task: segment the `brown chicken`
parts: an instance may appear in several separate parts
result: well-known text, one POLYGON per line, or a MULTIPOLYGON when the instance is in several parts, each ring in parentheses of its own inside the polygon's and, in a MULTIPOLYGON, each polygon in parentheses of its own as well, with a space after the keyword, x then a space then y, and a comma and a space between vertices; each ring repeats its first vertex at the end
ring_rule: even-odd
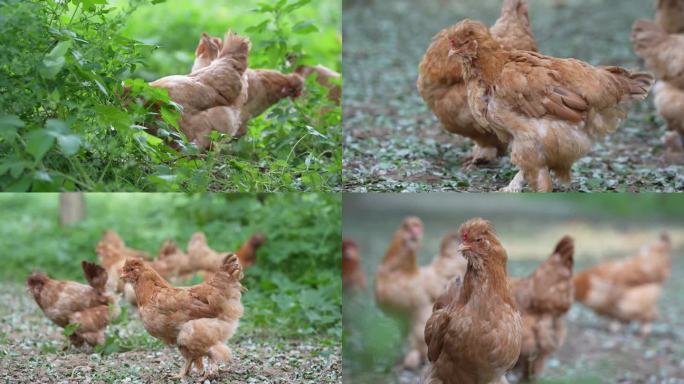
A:
POLYGON ((197 271, 209 271, 211 272, 219 270, 226 256, 230 254, 230 252, 219 252, 209 247, 205 234, 201 232, 196 232, 191 237, 188 243, 187 250, 189 256, 191 273, 197 271))
POLYGON ((241 110, 247 101, 248 93, 247 77, 245 73, 250 45, 249 39, 228 32, 216 59, 212 61, 208 66, 197 69, 188 75, 177 75, 164 77, 149 84, 152 86, 166 89, 171 100, 181 105, 183 109, 179 124, 182 131, 187 137, 189 141, 194 142, 199 148, 208 148, 210 144, 209 134, 214 130, 231 135, 238 131, 241 119, 241 110))
POLYGON ((563 318, 574 301, 574 293, 572 276, 574 247, 574 242, 568 235, 559 241, 550 257, 545 261, 530 275, 524 278, 509 278, 509 284, 517 303, 522 316, 523 324, 523 332, 521 353, 514 368, 525 381, 534 380, 543 370, 545 360, 561 347, 566 337, 566 326, 563 318))
POLYGON ((188 274, 192 274, 194 271, 190 260, 190 256, 181 249, 171 240, 166 240, 160 249, 158 258, 151 262, 150 264, 163 278, 174 278, 188 274))
POLYGON ((654 72, 658 79, 667 82, 676 87, 684 90, 684 34, 669 34, 660 26, 653 21, 645 20, 638 20, 633 24, 631 38, 635 53, 645 60, 647 67, 654 72))
MULTIPOLYGON (((667 134, 663 139, 665 146, 664 160, 669 163, 679 164, 684 163, 684 150, 680 150, 677 145, 684 137, 684 34, 668 34, 662 27, 651 21, 645 20, 639 20, 634 23, 632 31, 632 40, 635 52, 645 60, 646 64, 656 75, 660 79, 655 85, 653 91, 655 96, 654 102, 658 112, 666 122, 668 130, 676 132, 676 134, 667 134)), ((684 9, 684 2, 679 3, 684 9)))
MULTIPOLYGON (((261 114, 279 101, 288 97, 294 99, 301 95, 304 84, 303 78, 298 74, 284 74, 278 71, 266 69, 255 69, 247 68, 245 72, 248 88, 246 101, 240 110, 239 119, 239 124, 229 132, 225 132, 235 137, 242 137, 246 132, 249 120, 261 114)), ((208 65, 217 58, 218 51, 224 46, 220 38, 209 36, 203 33, 196 51, 196 57, 193 67, 193 71, 203 68, 208 65)), ((209 126, 220 126, 227 117, 232 118, 233 109, 219 108, 206 115, 205 124, 209 126)))
POLYGON ((177 346, 185 361, 177 377, 182 378, 188 374, 194 364, 200 372, 204 370, 203 357, 208 357, 208 368, 204 373, 204 379, 217 373, 219 362, 228 362, 231 358, 231 351, 225 344, 226 340, 234 335, 244 311, 240 296, 244 289, 240 282, 243 276, 242 269, 236 255, 232 254, 225 257, 220 270, 204 283, 190 287, 174 288, 146 263, 138 259, 129 259, 124 266, 122 278, 134 286, 141 318, 145 328, 151 335, 170 345, 177 346))
POLYGON ((418 369, 427 359, 427 345, 424 338, 424 332, 425 326, 432 313, 433 304, 446 288, 450 280, 458 276, 463 277, 467 267, 467 262, 458 249, 460 242, 460 234, 456 232, 450 232, 444 236, 441 242, 438 256, 428 265, 420 268, 420 284, 413 289, 420 290, 425 290, 427 301, 415 309, 412 315, 408 339, 408 351, 404 358, 404 367, 413 370, 418 369))
POLYGON ((106 230, 96 247, 96 251, 100 263, 107 273, 108 278, 107 285, 107 289, 111 292, 123 292, 123 283, 119 278, 119 271, 123 266, 127 258, 131 257, 136 258, 140 258, 146 260, 151 260, 150 256, 145 252, 137 250, 127 247, 125 243, 119 235, 114 230, 106 230))
POLYGON ((520 353, 522 341, 522 321, 514 298, 508 285, 506 272, 507 254, 497 237, 491 224, 483 219, 477 218, 464 223, 459 230, 461 237, 460 251, 467 261, 467 269, 463 278, 457 277, 453 279, 443 296, 437 300, 424 332, 428 348, 428 357, 431 364, 427 370, 425 384, 438 384, 507 383, 504 373, 515 365, 520 353))
MULTIPOLYGON (((508 145, 507 141, 481 126, 474 118, 468 106, 467 92, 461 64, 455 60, 448 60, 449 44, 448 37, 456 26, 452 26, 441 31, 434 37, 419 66, 418 91, 428 106, 440 121, 444 129, 452 133, 471 138, 475 143, 470 159, 466 163, 466 167, 495 161, 497 156, 505 153, 508 145)), ((526 2, 522 0, 505 0, 502 5, 501 16, 491 29, 491 33, 500 44, 507 48, 533 51, 537 51, 537 45, 531 30, 526 2)))
POLYGON ((553 190, 551 171, 562 181, 570 182, 572 164, 589 151, 595 139, 616 130, 620 122, 625 119, 628 101, 645 99, 653 83, 653 76, 646 73, 633 73, 618 67, 595 67, 575 59, 559 59, 532 52, 502 49, 482 23, 464 19, 448 35, 451 47, 448 55, 461 63, 467 82, 469 107, 477 121, 504 141, 511 141, 511 160, 520 170, 504 191, 519 192, 526 181, 533 191, 549 192, 553 190))
POLYGON ((684 139, 681 135, 676 132, 668 132, 663 136, 662 140, 665 147, 664 159, 667 163, 674 164, 684 164, 684 139))
MULTIPOLYGON (((575 289, 575 299, 593 310, 598 314, 623 323, 634 321, 641 323, 641 335, 649 335, 652 321, 658 318, 657 302, 661 293, 661 286, 671 273, 672 263, 669 255, 670 241, 668 234, 662 234, 660 239, 655 243, 642 248, 636 256, 618 260, 604 262, 575 274, 573 281, 575 289)), ((619 326, 619 322, 612 325, 619 326)))
POLYGON ((382 310, 391 316, 397 318, 402 322, 407 323, 415 309, 421 307, 428 300, 425 291, 415 289, 420 283, 420 271, 417 261, 417 250, 422 242, 423 232, 423 223, 418 217, 407 217, 395 233, 381 264, 378 269, 375 276, 375 293, 376 301, 382 310))
POLYGON ((666 122, 668 130, 672 131, 681 137, 684 137, 684 89, 677 88, 669 83, 658 81, 654 87, 654 102, 658 112, 666 122))
POLYGON ((93 263, 82 261, 81 265, 89 285, 80 284, 76 282, 55 280, 40 272, 34 272, 27 278, 27 286, 39 307, 51 321, 61 327, 65 327, 70 324, 78 324, 77 328, 69 337, 70 343, 79 348, 85 343, 91 346, 103 344, 105 340, 104 330, 112 318, 120 315, 116 297, 106 291, 107 275, 105 269, 93 263))
POLYGON ((309 66, 303 65, 298 67, 294 72, 298 74, 303 78, 306 78, 314 73, 316 77, 315 79, 317 83, 328 90, 327 96, 330 101, 338 105, 341 104, 342 91, 341 86, 332 81, 334 79, 338 80, 342 77, 340 74, 320 64, 315 66, 309 66))
POLYGON ((247 268, 251 266, 256 262, 257 256, 256 252, 266 241, 266 237, 261 233, 256 233, 249 238, 241 246, 236 253, 238 257, 243 268, 247 268))
POLYGON ((361 258, 358 250, 358 246, 352 239, 344 238, 342 244, 342 283, 344 291, 350 293, 357 293, 364 290, 366 286, 366 279, 361 262, 361 258))
POLYGON ((219 53, 223 46, 223 41, 219 38, 210 36, 206 33, 202 33, 197 47, 195 53, 195 60, 191 69, 191 73, 197 70, 205 67, 211 64, 211 62, 217 58, 219 53))
POLYGON ((669 33, 684 33, 684 0, 657 0, 656 21, 669 33))

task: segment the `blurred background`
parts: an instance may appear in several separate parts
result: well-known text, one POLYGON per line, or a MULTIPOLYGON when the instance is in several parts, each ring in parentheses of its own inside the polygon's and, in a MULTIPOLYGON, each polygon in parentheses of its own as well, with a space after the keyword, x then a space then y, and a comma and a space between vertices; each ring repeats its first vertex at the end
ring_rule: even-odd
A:
MULTIPOLYGON (((79 365, 73 361, 81 357, 87 366, 92 358, 73 349, 66 354, 60 351, 64 341, 60 328, 48 321, 23 286, 30 271, 43 271, 53 278, 85 282, 80 265, 81 260, 97 261, 95 246, 106 229, 118 231, 128 247, 145 251, 156 257, 160 246, 165 239, 173 239, 184 251, 192 233, 201 231, 206 234, 209 246, 218 251, 234 251, 253 234, 260 230, 268 240, 257 252, 257 262, 245 271, 243 283, 248 289, 241 298, 246 309, 236 336, 229 342, 236 355, 236 363, 231 363, 232 380, 245 381, 260 371, 266 381, 282 376, 282 382, 301 382, 291 378, 307 376, 319 382, 335 382, 339 368, 341 327, 340 232, 341 196, 329 194, 69 194, 70 201, 60 200, 60 194, 16 194, 0 193, 0 246, 3 263, 0 273, 0 377, 17 378, 11 371, 25 369, 34 372, 48 371, 53 379, 64 379, 60 370, 79 365), (59 360, 59 364, 34 366, 35 356, 59 360), (299 359, 304 352, 309 356, 306 363, 299 359)), ((177 350, 160 351, 166 348, 143 329, 135 309, 120 301, 127 314, 108 327, 106 344, 96 350, 102 358, 101 378, 108 382, 129 377, 157 382, 157 365, 149 362, 162 356, 171 363, 161 368, 176 370, 177 350)), ((200 276, 195 276, 184 285, 201 282, 200 276)))
MULTIPOLYGON (((446 132, 415 89, 420 60, 437 32, 468 17, 491 26, 500 15, 502 0, 424 0, 419 3, 409 0, 345 0, 344 5, 344 137, 345 151, 343 169, 345 190, 359 192, 469 191, 473 192, 494 191, 506 185, 515 172, 507 157, 500 162, 501 166, 465 171, 460 168, 472 145, 469 140, 446 132)), ((632 69, 645 67, 632 50, 630 33, 633 22, 641 18, 654 19, 656 0, 527 0, 532 28, 542 54, 564 58, 572 57, 595 65, 615 65, 632 69)), ((574 165, 574 179, 567 189, 573 191, 671 191, 684 189, 683 166, 669 166, 661 161, 663 146, 659 139, 665 131, 665 123, 657 115, 650 98, 631 107, 628 118, 615 133, 594 144, 592 151, 574 165)))
POLYGON ((419 372, 403 371, 400 365, 404 350, 397 323, 383 314, 375 305, 373 295, 374 275, 392 237, 404 217, 415 214, 425 222, 424 242, 418 253, 420 265, 426 265, 436 256, 442 236, 472 217, 482 217, 492 222, 509 255, 508 270, 510 276, 526 276, 550 255, 557 241, 567 233, 575 238, 575 270, 580 270, 604 260, 636 255, 642 246, 655 242, 662 231, 668 231, 673 241, 672 259, 674 265, 672 275, 665 285, 659 305, 661 319, 655 323, 652 335, 645 339, 636 335, 636 326, 631 326, 616 334, 608 332, 609 321, 576 303, 567 315, 568 337, 562 348, 548 360, 541 377, 543 383, 681 383, 684 375, 684 281, 680 277, 684 272, 684 196, 672 194, 557 194, 551 195, 443 194, 345 194, 343 198, 343 236, 357 241, 367 279, 367 289, 359 298, 344 298, 344 334, 343 357, 345 378, 355 383, 417 383, 419 372))

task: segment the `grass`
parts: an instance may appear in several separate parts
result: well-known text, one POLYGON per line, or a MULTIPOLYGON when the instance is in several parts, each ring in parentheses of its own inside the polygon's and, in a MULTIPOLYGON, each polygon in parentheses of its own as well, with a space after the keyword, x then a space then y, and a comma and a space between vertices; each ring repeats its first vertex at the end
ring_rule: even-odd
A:
POLYGON ((526 276, 549 254, 558 239, 567 233, 575 238, 575 269, 580 270, 607 259, 623 257, 635 254, 641 246, 657 239, 660 231, 667 230, 673 241, 673 275, 665 284, 659 306, 661 317, 654 325, 653 335, 648 340, 636 336, 636 327, 632 325, 615 334, 608 332, 608 322, 581 305, 574 305, 566 316, 568 335, 563 347, 547 361, 541 383, 677 382, 683 377, 684 343, 684 298, 679 293, 684 287, 678 276, 684 272, 684 222, 680 213, 671 207, 682 206, 683 198, 679 195, 646 194, 642 195, 620 194, 566 194, 553 196, 492 194, 394 194, 349 194, 344 197, 343 236, 352 238, 358 243, 369 288, 359 296, 344 298, 343 372, 345 379, 355 383, 416 383, 421 373, 402 370, 400 364, 405 349, 398 322, 384 315, 376 306, 373 297, 373 277, 394 231, 406 215, 417 215, 423 219, 425 226, 423 245, 418 253, 419 264, 426 265, 437 253, 441 237, 471 217, 480 216, 492 221, 509 256, 508 271, 511 276, 526 276))
MULTIPOLYGON (((387 4, 381 1, 363 2, 350 2, 344 13, 345 37, 344 58, 345 77, 343 190, 359 192, 374 191, 383 192, 456 191, 482 192, 495 191, 507 184, 516 172, 507 156, 496 166, 467 172, 460 168, 472 145, 468 139, 446 133, 419 95, 415 87, 419 62, 433 35, 443 28, 467 17, 492 24, 499 15, 500 0, 448 2, 434 0, 423 2, 419 6, 407 0, 400 0, 387 4)), ((559 57, 574 57, 596 65, 617 65, 629 68, 644 67, 632 51, 629 36, 632 22, 639 18, 650 17, 654 12, 651 2, 628 0, 617 3, 598 0, 568 0, 565 7, 556 8, 551 1, 529 0, 531 22, 542 53, 559 57)), ((651 98, 632 107, 629 117, 616 132, 594 145, 590 153, 575 164, 573 182, 567 187, 560 187, 564 191, 647 191, 667 192, 684 190, 683 166, 669 166, 661 162, 662 145, 659 139, 665 131, 664 123, 656 114, 651 98)))

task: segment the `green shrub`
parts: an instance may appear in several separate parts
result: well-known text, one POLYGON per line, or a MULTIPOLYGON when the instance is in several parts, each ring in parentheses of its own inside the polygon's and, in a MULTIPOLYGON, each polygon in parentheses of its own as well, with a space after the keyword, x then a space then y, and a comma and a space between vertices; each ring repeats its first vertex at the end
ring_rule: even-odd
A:
MULTIPOLYGON (((184 142, 183 136, 178 130, 177 113, 165 92, 148 87, 146 81, 166 75, 187 73, 202 25, 185 14, 216 16, 207 6, 208 1, 162 3, 158 0, 144 1, 73 0, 62 2, 34 0, 0 0, 0 121, 0 190, 15 191, 95 190, 100 191, 178 191, 230 190, 235 191, 309 190, 331 190, 339 186, 341 169, 341 107, 329 109, 324 90, 309 80, 311 91, 297 102, 284 101, 251 123, 248 134, 236 143, 215 133, 220 143, 206 155, 198 155, 197 150, 187 145, 179 152, 171 149, 159 139, 148 134, 146 128, 154 124, 159 136, 184 142), (163 46, 142 42, 131 35, 142 28, 164 34, 163 46), (150 12, 184 22, 165 24, 164 19, 149 16, 150 12), (160 112, 144 106, 153 104, 162 106, 160 112), (131 91, 122 92, 124 80, 131 91), (145 19, 136 18, 139 9, 145 19)), ((254 28, 235 31, 248 34, 256 43, 249 62, 262 66, 287 70, 284 53, 293 54, 306 63, 323 62, 334 68, 339 67, 339 47, 328 25, 320 40, 310 36, 319 29, 311 19, 302 19, 297 15, 317 16, 321 6, 309 4, 311 0, 280 1, 251 12, 238 5, 247 20, 262 20, 254 28), (304 47, 305 36, 313 48, 304 47)), ((223 34, 228 26, 215 17, 213 34, 223 34)), ((325 21, 338 31, 339 18, 325 21)))

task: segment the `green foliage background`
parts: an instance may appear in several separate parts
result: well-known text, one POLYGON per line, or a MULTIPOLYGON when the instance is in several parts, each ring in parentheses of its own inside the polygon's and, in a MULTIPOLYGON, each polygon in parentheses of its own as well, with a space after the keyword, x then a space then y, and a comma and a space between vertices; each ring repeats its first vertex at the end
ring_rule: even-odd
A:
POLYGON ((197 231, 205 231, 210 247, 219 250, 236 250, 244 240, 257 231, 262 231, 269 239, 258 252, 257 264, 246 270, 245 285, 249 290, 242 298, 246 309, 240 330, 247 332, 265 332, 287 337, 318 336, 332 341, 338 340, 341 333, 341 288, 339 259, 341 239, 341 199, 339 195, 306 193, 258 194, 86 194, 87 218, 73 226, 63 227, 58 224, 58 194, 0 194, 0 211, 4 215, 0 228, 0 249, 4 250, 0 280, 22 282, 32 270, 42 270, 54 278, 84 281, 80 267, 80 259, 96 260, 95 247, 104 229, 115 229, 129 246, 156 255, 158 248, 165 239, 172 239, 184 249, 191 234, 197 231))
POLYGON ((341 108, 332 106, 325 96, 327 91, 308 78, 307 93, 296 101, 285 100, 251 122, 247 135, 235 142, 216 134, 218 145, 204 156, 187 144, 179 153, 171 149, 159 139, 146 133, 145 127, 156 124, 162 136, 184 143, 182 135, 177 129, 177 114, 165 93, 149 88, 145 82, 167 75, 189 73, 200 32, 222 35, 229 29, 248 36, 254 42, 249 65, 291 71, 285 60, 290 53, 300 58, 297 64, 322 64, 339 71, 341 56, 340 0, 283 0, 259 3, 255 0, 237 2, 138 0, 75 0, 60 2, 33 0, 0 0, 0 182, 0 190, 17 191, 91 190, 96 191, 235 191, 332 190, 339 186, 341 169, 341 108), (135 101, 136 96, 161 106, 161 116, 135 101), (125 80, 134 91, 123 97, 122 84, 125 80))

